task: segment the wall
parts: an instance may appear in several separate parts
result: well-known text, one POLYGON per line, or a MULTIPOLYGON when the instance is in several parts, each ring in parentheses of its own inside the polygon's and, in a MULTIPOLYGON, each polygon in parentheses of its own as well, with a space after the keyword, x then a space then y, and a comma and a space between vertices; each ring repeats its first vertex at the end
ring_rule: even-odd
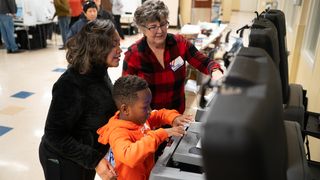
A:
POLYGON ((239 11, 240 9, 240 0, 233 0, 232 3, 232 11, 239 11))
POLYGON ((240 11, 251 12, 253 12, 257 10, 257 1, 259 0, 240 0, 240 8, 239 6, 240 11))
POLYGON ((313 61, 310 57, 305 51, 303 45, 306 39, 306 34, 305 34, 310 13, 312 4, 310 3, 315 0, 306 0, 302 1, 301 5, 294 5, 292 0, 282 0, 278 1, 272 0, 258 0, 258 11, 260 12, 266 9, 266 4, 273 2, 272 6, 273 5, 284 12, 286 16, 287 46, 289 53, 288 59, 289 71, 289 82, 292 83, 301 84, 303 88, 307 90, 307 96, 309 101, 307 110, 320 113, 320 87, 317 82, 320 82, 320 40, 320 36, 313 41, 317 41, 317 46, 316 55, 313 61))
POLYGON ((269 7, 273 9, 280 9, 276 7, 279 7, 280 4, 283 4, 284 1, 282 0, 278 1, 280 0, 258 0, 258 2, 257 6, 258 12, 261 12, 265 10, 267 6, 268 7, 269 7))
MULTIPOLYGON (((307 94, 309 98, 309 105, 308 110, 313 111, 320 112, 320 103, 319 105, 320 97, 320 87, 318 82, 320 82, 320 51, 319 53, 320 47, 320 37, 318 34, 318 39, 314 39, 312 40, 317 41, 317 46, 316 51, 315 58, 312 60, 308 54, 304 49, 304 43, 306 36, 306 32, 301 30, 301 34, 297 34, 298 38, 300 36, 304 37, 301 43, 301 48, 294 50, 299 50, 300 52, 298 58, 297 67, 291 67, 297 70, 295 82, 296 81, 298 83, 303 84, 306 89, 308 90, 307 94)), ((303 6, 302 6, 304 13, 302 14, 307 15, 308 15, 311 10, 312 5, 311 1, 303 1, 303 6)), ((308 21, 310 18, 309 16, 305 16, 305 17, 301 19, 299 26, 303 26, 305 31, 308 27, 308 21)), ((319 12, 318 10, 318 14, 319 16, 319 12)))
POLYGON ((131 12, 133 14, 135 12, 136 8, 140 6, 142 3, 142 1, 140 0, 122 0, 123 5, 124 3, 123 11, 125 12, 129 12, 129 13, 131 12))
MULTIPOLYGON (((289 64, 289 79, 291 83, 302 84, 303 88, 307 90, 308 104, 308 110, 311 111, 320 113, 320 87, 317 82, 320 82, 320 55, 319 51, 320 47, 319 35, 318 38, 313 41, 317 41, 318 47, 317 47, 315 59, 312 60, 304 50, 304 43, 306 39, 306 35, 305 33, 307 26, 308 21, 310 17, 309 16, 311 9, 311 0, 306 0, 302 2, 301 6, 294 6, 294 11, 292 19, 294 20, 292 27, 287 28, 287 46, 290 53, 288 58, 289 64)), ((293 2, 288 0, 285 3, 279 4, 279 8, 286 12, 289 3, 293 2)))
POLYGON ((170 23, 170 26, 177 26, 178 24, 178 12, 179 4, 179 0, 162 0, 167 6, 169 10, 169 19, 168 19, 170 23))
POLYGON ((196 24, 199 22, 210 22, 211 20, 211 13, 212 1, 210 0, 194 0, 192 1, 191 16, 191 22, 192 24, 196 24))
POLYGON ((192 0, 180 0, 179 7, 180 5, 180 12, 181 18, 183 22, 183 24, 186 24, 191 23, 191 14, 192 0))
MULTIPOLYGON (((192 21, 192 19, 197 19, 210 20, 210 10, 205 10, 201 9, 194 11, 195 17, 192 18, 192 0, 180 0, 180 12, 181 18, 184 24, 191 23, 192 21)), ((240 0, 221 0, 222 4, 221 6, 223 15, 220 18, 221 20, 225 22, 229 22, 231 17, 231 14, 232 10, 239 10, 240 6, 240 0)))
POLYGON ((221 18, 222 22, 228 23, 229 22, 230 22, 232 10, 232 6, 233 2, 232 0, 222 0, 222 13, 221 18))
MULTIPOLYGON (((312 2, 317 0, 303 0, 301 5, 297 6, 292 4, 294 2, 291 0, 280 0, 278 4, 278 9, 282 10, 285 14, 287 23, 286 25, 287 29, 287 46, 289 53, 288 61, 289 65, 289 79, 290 83, 302 84, 303 88, 307 90, 308 104, 308 111, 320 113, 320 84, 319 86, 320 78, 320 34, 317 39, 314 39, 317 43, 315 58, 311 59, 305 51, 304 48, 304 44, 306 40, 306 31, 308 28, 308 22, 310 18, 310 14, 312 6, 312 2)), ((311 158, 316 161, 320 161, 320 156, 319 152, 320 148, 320 140, 309 136, 309 145, 311 153, 311 158)), ((267 0, 261 0, 258 2, 259 12, 260 12, 266 8, 264 6, 267 0)))
MULTIPOLYGON (((308 26, 310 18, 310 13, 313 6, 312 2, 317 0, 304 0, 301 5, 297 7, 297 11, 294 13, 297 19, 295 26, 293 27, 292 36, 289 33, 288 40, 289 43, 294 43, 294 45, 290 46, 291 53, 291 57, 290 80, 295 83, 300 84, 307 90, 308 102, 308 111, 320 113, 320 84, 319 86, 320 78, 320 36, 318 33, 318 38, 313 40, 317 42, 315 57, 314 59, 311 59, 307 52, 304 49, 304 44, 306 40, 306 33, 309 28, 308 26)), ((309 137, 309 144, 311 156, 311 159, 320 162, 320 156, 319 152, 320 148, 320 140, 313 137, 309 137)), ((319 12, 316 8, 316 12, 318 12, 319 17, 319 12)))

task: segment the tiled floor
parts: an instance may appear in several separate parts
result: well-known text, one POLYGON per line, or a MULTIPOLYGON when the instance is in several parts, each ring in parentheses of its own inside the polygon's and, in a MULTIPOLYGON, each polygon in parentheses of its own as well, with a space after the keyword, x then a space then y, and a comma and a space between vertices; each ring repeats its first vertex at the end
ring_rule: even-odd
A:
MULTIPOLYGON (((7 54, 5 50, 0 50, 0 170, 0 180, 19 180, 23 179, 30 180, 43 180, 44 176, 38 158, 38 146, 43 133, 44 125, 48 109, 51 99, 51 93, 52 85, 65 70, 67 65, 65 58, 65 51, 57 49, 61 46, 60 36, 55 35, 52 41, 48 41, 48 47, 43 49, 28 51, 18 54, 7 54)), ((232 16, 230 28, 235 30, 247 23, 254 17, 254 13, 237 13, 232 16)), ((130 44, 142 36, 140 35, 127 36, 125 41, 120 42, 124 53, 130 44)), ((121 62, 119 68, 111 68, 109 72, 113 81, 119 77, 121 73, 121 62)), ((174 33, 178 30, 170 30, 174 33)))

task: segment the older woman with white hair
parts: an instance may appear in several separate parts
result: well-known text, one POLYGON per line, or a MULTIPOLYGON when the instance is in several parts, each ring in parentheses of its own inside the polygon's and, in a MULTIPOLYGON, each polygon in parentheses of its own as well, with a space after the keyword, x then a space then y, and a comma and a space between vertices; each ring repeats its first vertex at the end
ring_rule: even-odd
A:
POLYGON ((213 73, 216 76, 221 76, 223 72, 219 64, 209 58, 197 50, 196 47, 182 36, 171 34, 167 32, 169 25, 168 17, 169 13, 167 6, 161 0, 149 0, 144 2, 141 6, 137 8, 134 14, 134 21, 144 35, 145 36, 129 47, 129 48, 125 55, 123 66, 123 75, 130 74, 137 75, 145 79, 148 83, 153 95, 151 106, 154 109, 162 109, 160 108, 175 109, 184 114, 185 108, 185 93, 184 88, 186 77, 186 62, 187 62, 200 71, 205 74, 213 73))

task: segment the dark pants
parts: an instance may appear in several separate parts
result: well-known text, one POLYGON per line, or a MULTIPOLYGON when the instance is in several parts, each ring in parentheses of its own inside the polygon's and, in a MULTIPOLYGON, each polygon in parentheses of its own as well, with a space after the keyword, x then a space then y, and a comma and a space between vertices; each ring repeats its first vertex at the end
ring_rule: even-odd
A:
POLYGON ((15 41, 14 30, 15 32, 14 26, 13 17, 9 15, 4 14, 0 14, 0 28, 2 39, 3 40, 8 51, 14 51, 18 50, 18 47, 15 41))
POLYGON ((65 159, 62 157, 58 155, 49 149, 48 148, 45 143, 41 142, 40 144, 39 151, 39 156, 40 162, 44 171, 45 179, 48 180, 73 180, 71 179, 80 180, 94 180, 96 172, 92 169, 86 169, 72 161, 65 159))
POLYGON ((114 17, 115 25, 120 37, 122 38, 120 39, 124 39, 124 34, 122 30, 120 21, 121 15, 113 15, 114 17))
POLYGON ((62 35, 63 46, 65 46, 67 39, 67 35, 69 30, 70 18, 69 16, 58 16, 58 24, 60 29, 61 37, 62 35))
POLYGON ((4 44, 2 42, 1 31, 0 32, 0 45, 4 44))

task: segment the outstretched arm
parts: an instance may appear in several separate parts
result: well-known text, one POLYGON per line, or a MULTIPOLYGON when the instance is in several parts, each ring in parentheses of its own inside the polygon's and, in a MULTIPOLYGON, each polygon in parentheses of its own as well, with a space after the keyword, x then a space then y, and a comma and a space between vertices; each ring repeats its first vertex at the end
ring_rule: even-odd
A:
POLYGON ((152 154, 154 154, 160 144, 165 141, 168 137, 168 133, 163 129, 161 128, 156 130, 150 130, 143 134, 138 133, 140 130, 132 132, 128 130, 120 129, 115 130, 118 131, 113 133, 110 136, 109 143, 114 154, 115 159, 128 166, 132 168, 138 164, 143 163, 146 158, 152 154))

